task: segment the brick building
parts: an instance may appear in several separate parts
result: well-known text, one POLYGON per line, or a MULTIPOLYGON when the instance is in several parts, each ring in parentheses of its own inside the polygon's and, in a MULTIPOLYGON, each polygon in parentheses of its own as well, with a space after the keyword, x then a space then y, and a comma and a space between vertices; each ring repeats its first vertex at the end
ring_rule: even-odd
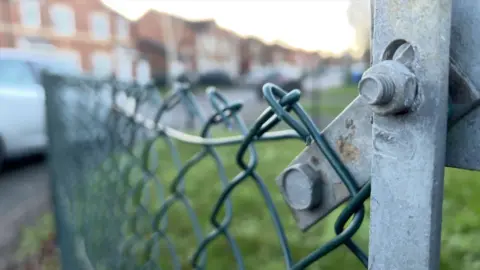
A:
POLYGON ((101 0, 86 0, 82 1, 68 0, 20 0, 10 1, 0 0, 2 3, 0 7, 0 20, 1 26, 0 45, 4 47, 15 47, 27 49, 48 50, 54 50, 79 67, 82 71, 100 77, 116 73, 119 79, 131 82, 135 77, 141 81, 146 81, 150 75, 148 63, 137 55, 133 38, 133 31, 132 22, 103 4, 101 0))
POLYGON ((305 50, 297 49, 295 52, 295 61, 296 65, 302 69, 304 71, 310 71, 318 68, 318 66, 320 63, 321 59, 320 55, 316 52, 307 51, 305 50))
POLYGON ((195 51, 197 72, 201 74, 211 71, 218 70, 225 70, 232 78, 236 78, 240 73, 240 42, 241 38, 236 34, 226 29, 219 27, 214 20, 206 20, 204 21, 191 22, 191 26, 196 34, 196 49, 195 51))
POLYGON ((150 10, 137 20, 135 27, 136 31, 137 49, 145 55, 149 60, 153 74, 168 74, 172 76, 178 75, 181 71, 193 71, 196 69, 195 54, 195 34, 189 22, 181 18, 157 11, 150 10))
POLYGON ((274 65, 279 66, 311 67, 315 61, 313 55, 280 44, 266 45, 260 40, 252 37, 243 39, 233 32, 218 26, 214 20, 197 21, 193 22, 162 12, 151 10, 146 13, 135 22, 130 21, 107 6, 100 0, 0 0, 0 47, 16 47, 43 50, 54 50, 83 71, 101 77, 114 73, 122 80, 129 81, 136 79, 143 82, 149 80, 152 75, 174 76, 184 71, 191 71, 201 74, 216 70, 226 71, 232 78, 256 68, 274 65))
POLYGON ((271 54, 269 58, 268 55, 271 51, 266 44, 257 38, 251 37, 247 37, 241 41, 240 51, 241 59, 241 71, 240 69, 241 74, 245 74, 252 70, 255 70, 262 67, 268 66, 271 61, 271 54))

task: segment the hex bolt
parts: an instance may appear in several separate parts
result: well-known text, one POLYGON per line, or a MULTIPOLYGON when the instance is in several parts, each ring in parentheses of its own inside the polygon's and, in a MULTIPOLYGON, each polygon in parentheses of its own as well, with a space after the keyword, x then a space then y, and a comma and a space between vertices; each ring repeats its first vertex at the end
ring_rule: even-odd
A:
MULTIPOLYGON (((374 113, 381 115, 390 115, 408 112, 414 104, 417 92, 417 81, 414 73, 402 63, 392 60, 385 60, 370 67, 364 74, 359 84, 358 88, 359 94, 367 101, 374 113)), ((408 51, 408 47, 404 50, 408 51)), ((406 57, 406 52, 404 56, 406 57)))
POLYGON ((395 92, 395 85, 393 81, 388 77, 384 75, 380 74, 372 74, 363 77, 359 83, 359 92, 361 96, 365 98, 370 105, 380 105, 385 104, 391 101, 395 92))
POLYGON ((317 174, 308 164, 296 164, 287 169, 283 174, 281 186, 286 201, 292 209, 299 210, 309 210, 318 207, 322 200, 322 185, 317 174))

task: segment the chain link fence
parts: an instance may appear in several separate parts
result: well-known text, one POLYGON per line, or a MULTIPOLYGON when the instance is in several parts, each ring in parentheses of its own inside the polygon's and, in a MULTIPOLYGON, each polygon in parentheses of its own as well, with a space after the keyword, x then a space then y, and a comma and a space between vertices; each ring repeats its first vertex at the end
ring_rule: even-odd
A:
POLYGON ((215 250, 209 250, 213 243, 222 239, 221 249, 232 251, 230 268, 251 269, 242 255, 243 251, 231 230, 232 224, 246 218, 235 219, 235 206, 232 202, 238 190, 248 182, 255 183, 248 192, 253 196, 261 196, 264 204, 249 207, 268 209, 269 217, 256 217, 270 220, 272 227, 264 230, 273 230, 278 239, 278 253, 283 255, 285 269, 304 269, 342 245, 347 247, 365 267, 368 257, 352 239, 365 217, 364 203, 370 195, 370 183, 360 188, 328 144, 315 124, 299 103, 301 91, 295 90, 288 93, 272 84, 266 84, 262 90, 269 107, 248 127, 239 115, 243 107, 241 102, 231 102, 213 88, 206 89, 214 113, 208 116, 203 113, 187 84, 176 84, 171 92, 162 97, 154 87, 123 84, 114 80, 97 81, 86 78, 63 77, 55 74, 43 74, 43 82, 47 95, 47 117, 50 146, 49 155, 58 239, 63 267, 69 269, 200 269, 224 268, 215 264, 215 250), (336 236, 307 255, 297 259, 289 245, 288 236, 278 210, 278 203, 271 196, 279 190, 269 190, 267 182, 274 179, 263 179, 258 170, 262 165, 262 156, 256 151, 261 143, 268 149, 269 142, 295 140, 317 145, 345 184, 352 197, 342 210, 334 225, 336 236), (197 136, 162 125, 162 116, 176 106, 183 106, 203 124, 197 136), (217 171, 214 185, 202 184, 202 175, 196 175, 194 183, 188 173, 205 160, 211 160, 213 165, 204 169, 217 171), (238 174, 232 174, 219 150, 226 147, 231 149, 229 158, 236 160, 238 174), (189 194, 210 193, 209 198, 214 204, 191 202, 189 194), (195 146, 196 151, 189 151, 186 160, 182 151, 185 145, 195 146), (283 121, 290 129, 272 131, 283 121), (198 213, 200 209, 208 208, 208 217, 198 213), (189 250, 178 250, 179 243, 188 246, 189 250), (186 211, 187 215, 179 218, 178 211, 186 211), (171 228, 179 228, 174 235, 171 228))

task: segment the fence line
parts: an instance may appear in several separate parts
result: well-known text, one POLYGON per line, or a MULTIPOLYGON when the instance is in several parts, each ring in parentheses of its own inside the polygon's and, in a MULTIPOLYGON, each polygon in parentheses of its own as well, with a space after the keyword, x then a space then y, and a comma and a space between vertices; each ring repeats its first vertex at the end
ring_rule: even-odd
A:
POLYGON ((369 195, 369 184, 360 190, 323 138, 320 132, 299 104, 300 93, 297 89, 288 93, 271 84, 264 86, 264 94, 269 106, 249 129, 238 114, 242 107, 241 103, 231 103, 220 93, 211 87, 206 91, 215 114, 204 117, 188 86, 180 84, 158 104, 148 104, 158 92, 152 88, 129 87, 113 81, 98 82, 80 78, 68 78, 46 73, 44 79, 47 95, 49 135, 51 139, 50 159, 60 247, 62 251, 62 264, 70 269, 81 265, 93 269, 117 269, 160 268, 162 260, 169 261, 169 265, 175 269, 187 267, 202 269, 207 267, 207 254, 212 242, 221 237, 226 240, 235 260, 238 269, 246 269, 239 246, 229 229, 234 213, 231 202, 232 192, 247 181, 253 181, 263 198, 279 241, 280 251, 284 258, 285 267, 289 269, 302 269, 341 245, 346 245, 366 266, 366 256, 350 239, 359 228, 364 216, 363 203, 369 195), (254 144, 287 139, 300 140, 308 144, 315 143, 331 161, 355 197, 342 212, 335 225, 336 237, 301 260, 294 261, 282 223, 269 191, 257 170, 259 158, 254 144), (185 193, 187 186, 185 175, 189 170, 207 157, 213 158, 217 170, 221 193, 211 211, 209 222, 212 229, 205 235, 198 216, 185 193), (175 226, 169 219, 173 205, 182 205, 187 211, 196 240, 190 258, 181 258, 175 249, 175 243, 166 231, 167 226, 175 226), (166 111, 181 105, 189 107, 204 123, 199 135, 188 134, 162 125, 160 120, 166 111), (231 145, 239 145, 235 157, 241 172, 230 180, 227 175, 226 169, 216 149, 231 145), (163 147, 171 153, 170 166, 176 167, 177 175, 173 176, 169 187, 164 186, 157 173, 166 157, 158 157, 158 147, 163 147), (178 147, 175 141, 200 146, 200 150, 185 162, 181 161, 178 147), (241 134, 223 137, 212 137, 217 126, 224 126, 241 134), (121 93, 125 93, 134 106, 133 110, 117 101, 121 93), (282 121, 291 126, 291 130, 268 132, 282 121), (158 204, 154 211, 148 207, 154 201, 158 204), (351 216, 354 221, 344 228, 351 216), (296 114, 300 120, 294 119, 290 114, 296 114), (152 112, 145 108, 156 108, 152 112))

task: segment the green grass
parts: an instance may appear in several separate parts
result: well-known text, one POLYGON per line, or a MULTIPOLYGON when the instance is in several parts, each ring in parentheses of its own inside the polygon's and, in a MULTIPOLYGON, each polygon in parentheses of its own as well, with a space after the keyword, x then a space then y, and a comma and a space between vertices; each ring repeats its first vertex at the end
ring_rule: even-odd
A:
MULTIPOLYGON (((480 191, 480 181, 478 173, 452 169, 448 169, 446 173, 442 249, 442 270, 474 269, 480 269, 480 202, 478 198, 480 191)), ((234 216, 229 230, 236 240, 241 250, 247 269, 283 269, 284 265, 278 239, 263 199, 252 179, 248 179, 238 187, 231 194, 234 210, 234 216)), ((296 141, 260 143, 257 147, 260 159, 257 171, 263 178, 277 207, 287 234, 293 256, 297 261, 333 237, 333 226, 338 210, 306 233, 300 232, 296 227, 293 217, 285 205, 274 181, 277 175, 304 146, 296 141)), ((222 190, 222 186, 219 181, 217 167, 211 158, 206 158, 190 170, 186 176, 186 193, 198 217, 204 233, 210 232, 213 228, 208 221, 214 204, 222 190)), ((177 253, 183 260, 184 269, 189 269, 187 260, 197 245, 185 207, 178 203, 169 210, 167 233, 175 244, 177 253)), ((235 263, 231 250, 224 237, 220 237, 208 246, 208 269, 234 269, 235 263)), ((346 248, 341 247, 314 264, 310 269, 362 269, 360 264, 346 248)), ((168 185, 176 174, 169 150, 160 142, 158 146, 159 160, 157 174, 164 185, 168 185)), ((234 160, 238 147, 225 147, 218 149, 230 179, 240 171, 234 160)), ((157 190, 152 186, 146 185, 142 201, 152 213, 158 210, 161 203, 155 195, 157 190)), ((182 160, 186 160, 198 151, 199 147, 181 143, 177 145, 182 160)), ((366 249, 368 238, 368 219, 354 238, 366 249)), ((159 254, 162 269, 170 269, 169 255, 162 243, 159 254)), ((133 170, 130 174, 130 184, 134 185, 139 174, 133 170)), ((145 234, 150 235, 151 231, 147 228, 145 234)), ((43 227, 40 235, 46 235, 43 227)), ((144 221, 150 220, 145 217, 144 221)))
POLYGON ((52 244, 54 234, 53 232, 54 225, 53 216, 51 213, 47 213, 39 218, 32 226, 25 227, 21 229, 19 244, 17 251, 14 255, 13 262, 9 263, 17 263, 22 266, 22 269, 26 268, 27 263, 35 263, 37 267, 47 270, 55 270, 60 269, 60 262, 57 253, 53 252, 50 254, 45 252, 45 249, 52 244))
MULTIPOLYGON (((476 196, 480 190, 479 174, 465 171, 449 169, 446 174, 442 264, 442 269, 480 269, 480 240, 480 208, 476 196)), ((283 269, 283 259, 279 249, 278 238, 273 228, 267 208, 253 181, 249 180, 244 183, 233 192, 234 217, 230 229, 241 248, 247 269, 283 269)), ((333 237, 333 224, 339 212, 333 213, 325 220, 306 233, 302 233, 297 229, 292 216, 286 206, 274 182, 277 175, 303 147, 299 142, 285 142, 265 143, 258 146, 260 160, 258 171, 265 181, 275 202, 287 233, 294 259, 300 259, 333 237)), ((215 202, 222 189, 218 179, 216 167, 212 160, 204 160, 192 169, 187 175, 187 187, 186 194, 190 199, 206 233, 212 229, 208 222, 208 217, 215 202)), ((171 211, 169 233, 178 245, 178 251, 186 258, 192 251, 193 235, 185 212, 180 204, 171 211)), ((316 262, 312 269, 361 269, 361 265, 346 248, 342 247, 316 262)), ((208 248, 209 269, 232 269, 234 265, 233 257, 225 240, 221 237, 208 248)), ((237 147, 229 147, 219 150, 228 173, 232 178, 239 170, 233 158, 236 152, 237 147)), ((368 222, 365 222, 356 237, 362 247, 367 248, 368 230, 368 222)), ((179 148, 182 157, 187 158, 199 149, 180 143, 179 148)), ((162 179, 172 179, 175 170, 161 170, 162 179)), ((169 164, 167 157, 162 163, 169 164)))
MULTIPOLYGON (((247 180, 237 187, 231 195, 234 216, 229 230, 234 236, 241 251, 247 269, 281 269, 285 266, 280 248, 279 239, 274 229, 270 214, 265 205, 265 201, 252 179, 247 180)), ((329 218, 307 233, 301 233, 295 224, 293 217, 283 201, 275 182, 275 178, 280 171, 285 168, 295 155, 303 149, 304 145, 298 141, 284 141, 286 142, 262 143, 257 146, 260 159, 257 172, 263 177, 277 208, 288 236, 293 256, 297 261, 334 236, 333 229, 334 217, 329 218)), ((223 189, 218 174, 217 166, 211 157, 206 157, 187 172, 186 179, 186 194, 198 218, 204 234, 208 234, 214 228, 210 223, 210 215, 216 201, 223 189)), ((177 253, 182 259, 183 269, 190 269, 188 259, 198 244, 194 236, 191 221, 184 205, 176 202, 168 212, 168 227, 166 231, 175 244, 177 253)), ((231 249, 224 236, 221 236, 207 247, 208 269, 233 269, 236 265, 231 249)), ((362 265, 342 246, 314 265, 316 269, 358 269, 362 265), (340 260, 342 268, 338 268, 340 260)), ((157 212, 162 203, 159 199, 158 190, 152 180, 149 184, 142 186, 141 196, 135 196, 126 202, 128 211, 134 214, 136 206, 141 203, 152 213, 157 212)), ((177 171, 171 159, 170 150, 160 141, 157 145, 160 160, 157 175, 165 186, 169 186, 176 175, 177 171)), ((220 147, 219 152, 229 179, 241 171, 235 161, 235 156, 239 146, 220 147)), ((180 156, 184 162, 200 150, 201 147, 180 143, 177 145, 180 156)), ((171 269, 171 263, 164 242, 160 246, 160 253, 165 254, 159 258, 162 269, 171 269)), ((148 238, 153 231, 148 227, 149 219, 143 216, 135 228, 148 238)), ((130 188, 137 185, 141 169, 135 166, 125 179, 129 184, 130 188)), ((363 226, 364 233, 356 237, 366 249, 368 226, 363 226)), ((145 256, 145 250, 141 248, 132 254, 137 259, 145 256)))
MULTIPOLYGON (((443 214, 441 270, 467 269, 472 270, 480 270, 480 178, 479 173, 447 168, 445 179, 445 190, 443 214)), ((253 180, 248 179, 236 188, 231 195, 234 216, 229 229, 240 248, 247 269, 285 269, 284 263, 277 236, 264 200, 253 180)), ((275 178, 304 147, 302 143, 295 141, 257 143, 259 162, 257 170, 264 180, 275 203, 289 240, 289 245, 295 260, 299 260, 334 237, 333 225, 338 215, 338 210, 305 233, 299 231, 289 210, 286 206, 275 183, 275 178)), ((219 179, 217 167, 212 158, 207 157, 186 173, 185 192, 198 218, 203 232, 207 234, 214 229, 209 220, 212 210, 223 188, 219 179)), ((192 225, 185 207, 180 203, 175 203, 168 213, 168 226, 166 232, 171 238, 182 261, 183 269, 190 269, 188 261, 198 244, 193 234, 192 225)), ((225 238, 220 236, 207 247, 207 269, 234 269, 236 265, 231 249, 225 238)), ((338 270, 343 269, 363 269, 356 259, 345 247, 341 247, 316 262, 310 269, 338 270)), ((171 158, 170 149, 160 140, 156 145, 159 162, 151 162, 160 166, 155 170, 159 180, 166 188, 170 185, 177 172, 171 158)), ((135 213, 134 206, 140 203, 146 206, 150 213, 156 212, 162 203, 159 199, 157 188, 151 178, 149 184, 141 186, 140 192, 131 200, 125 201, 131 214, 135 213)), ((331 108, 324 106, 324 112, 338 114, 356 95, 355 86, 330 91, 322 94, 324 104, 329 104, 328 100, 338 101, 331 108)), ((238 146, 217 148, 229 178, 232 179, 240 170, 235 161, 238 146)), ((124 186, 117 190, 117 196, 139 183, 141 172, 140 167, 134 167, 124 179, 115 176, 110 180, 122 182, 124 186)), ((107 181, 99 181, 102 185, 90 189, 92 195, 87 202, 88 206, 95 203, 95 208, 101 207, 101 197, 106 195, 108 185, 103 185, 107 181)), ((200 150, 199 146, 177 143, 176 145, 183 163, 200 150)), ((164 242, 160 242, 157 260, 164 269, 171 269, 171 261, 164 242)), ((363 248, 367 248, 368 238, 368 214, 366 220, 354 238, 363 248)), ((149 216, 143 216, 136 230, 141 230, 147 239, 152 234, 149 216)), ((135 254, 137 259, 145 255, 141 246, 135 254)), ((98 235, 102 235, 101 226, 89 230, 99 230, 98 235)), ((124 232, 130 231, 123 225, 124 232)), ((120 229, 111 227, 107 230, 120 229)))
POLYGON ((319 114, 329 117, 334 117, 341 113, 346 106, 358 95, 357 85, 347 85, 347 86, 339 88, 330 89, 327 91, 320 92, 318 99, 318 104, 312 104, 312 100, 310 100, 303 98, 301 103, 307 112, 314 113, 316 109, 319 114), (316 108, 314 106, 319 106, 316 108))
MULTIPOLYGON (((479 173, 450 169, 446 172, 442 254, 442 270, 463 269, 480 269, 478 254, 480 246, 478 230, 480 223, 477 195, 480 190, 479 173)), ((229 229, 239 245, 247 269, 282 269, 284 264, 279 242, 263 199, 252 179, 248 179, 238 187, 231 194, 234 216, 229 229)), ((295 260, 301 259, 333 237, 333 226, 339 211, 333 213, 307 233, 303 233, 298 230, 291 214, 284 202, 275 183, 275 178, 304 146, 297 141, 259 143, 257 147, 260 159, 257 172, 263 177, 277 208, 289 240, 290 248, 295 260)), ((211 232, 213 228, 209 221, 212 209, 223 188, 220 183, 216 163, 210 158, 206 158, 186 173, 186 187, 185 194, 189 199, 199 219, 204 234, 211 232)), ((186 209, 181 203, 177 203, 169 211, 167 233, 175 244, 176 250, 184 265, 183 269, 188 269, 188 258, 194 251, 197 245, 186 209)), ((235 261, 231 249, 224 237, 220 237, 208 246, 208 269, 231 269, 235 267, 235 261)), ((314 264, 310 269, 361 269, 361 265, 345 247, 341 247, 314 264)), ((160 159, 157 174, 163 184, 168 186, 177 173, 169 151, 163 143, 157 145, 160 159)), ((133 214, 132 204, 142 202, 152 214, 158 210, 162 202, 158 200, 157 190, 151 185, 145 185, 141 196, 127 203, 133 214)), ((224 147, 218 150, 230 179, 240 171, 234 159, 238 147, 224 147)), ((180 143, 177 145, 181 159, 185 161, 199 151, 201 147, 180 143)), ((363 248, 367 248, 368 236, 368 219, 355 237, 363 248)), ((157 258, 163 269, 170 269, 171 263, 165 245, 160 245, 160 254, 165 254, 157 258)), ((142 224, 137 224, 147 238, 152 232, 148 226, 149 219, 144 216, 142 224)), ((128 181, 133 186, 138 182, 139 168, 131 171, 128 181)), ((144 257, 144 250, 140 247, 134 257, 144 257)))

